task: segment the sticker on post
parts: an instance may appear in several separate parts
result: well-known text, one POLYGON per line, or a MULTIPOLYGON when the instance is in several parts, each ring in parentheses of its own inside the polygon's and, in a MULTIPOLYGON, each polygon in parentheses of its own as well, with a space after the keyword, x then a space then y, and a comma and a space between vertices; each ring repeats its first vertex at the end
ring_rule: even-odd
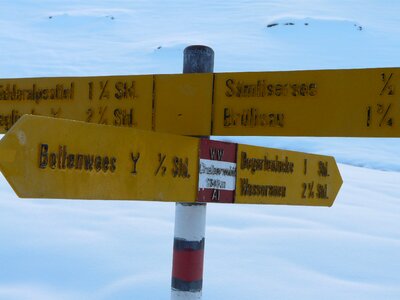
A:
POLYGON ((233 203, 234 199, 236 184, 236 153, 237 145, 233 143, 220 142, 203 139, 200 142, 199 179, 197 202, 210 202, 233 203))

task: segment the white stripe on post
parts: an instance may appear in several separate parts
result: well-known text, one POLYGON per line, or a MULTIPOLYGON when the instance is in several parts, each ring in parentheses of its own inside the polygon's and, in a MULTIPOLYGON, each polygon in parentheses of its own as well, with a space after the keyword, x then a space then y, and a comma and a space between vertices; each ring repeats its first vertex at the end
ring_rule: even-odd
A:
POLYGON ((182 240, 193 241, 200 241, 205 238, 206 206, 202 205, 190 203, 176 203, 175 220, 175 226, 174 237, 182 240))

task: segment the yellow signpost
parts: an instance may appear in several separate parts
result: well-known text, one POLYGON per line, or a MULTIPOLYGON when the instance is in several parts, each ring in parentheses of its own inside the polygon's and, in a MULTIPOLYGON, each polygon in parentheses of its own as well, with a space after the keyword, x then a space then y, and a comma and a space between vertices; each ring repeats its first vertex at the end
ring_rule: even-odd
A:
POLYGON ((218 135, 245 136, 251 135, 266 136, 325 136, 368 137, 400 137, 400 103, 396 89, 400 82, 400 72, 398 68, 382 68, 376 69, 296 71, 284 72, 224 73, 127 76, 13 79, 0 79, 0 132, 6 132, 22 114, 34 114, 78 120, 94 123, 136 128, 183 135, 201 136, 218 135))
POLYGON ((193 292, 193 298, 201 298, 204 247, 205 203, 273 204, 319 206, 332 206, 343 182, 334 157, 214 141, 204 138, 187 137, 183 135, 200 136, 220 135, 243 136, 325 136, 400 137, 400 102, 395 89, 400 83, 400 70, 394 68, 378 69, 240 73, 203 73, 213 71, 213 49, 202 46, 192 46, 185 49, 184 72, 192 74, 121 76, 0 79, 0 133, 6 133, 0 142, 0 170, 19 197, 30 198, 128 200, 141 200, 197 203, 193 205, 177 204, 172 283, 172 298, 181 299, 181 292, 193 292))
POLYGON ((235 203, 258 204, 266 203, 272 204, 308 205, 313 206, 331 206, 342 184, 342 180, 335 161, 333 157, 309 154, 298 152, 244 145, 238 145, 236 191, 235 203))
POLYGON ((180 75, 152 75, 130 76, 76 77, 8 79, 0 79, 0 133, 5 133, 23 114, 29 114, 84 121, 92 123, 134 128, 179 134, 196 135, 210 135, 211 126, 212 74, 184 74, 180 75))
POLYGON ((215 75, 214 88, 214 96, 213 135, 227 135, 238 136, 247 135, 270 136, 325 136, 366 137, 400 137, 400 106, 399 95, 396 90, 400 83, 400 70, 396 68, 382 68, 379 69, 329 70, 277 72, 241 73, 224 73, 215 75))
MULTIPOLYGON (((209 159, 201 160, 201 169, 199 154, 200 139, 138 130, 86 123, 82 122, 38 116, 26 115, 21 118, 7 133, 0 142, 0 169, 19 197, 30 198, 99 199, 146 200, 181 202, 197 202, 199 188, 219 190, 227 190, 233 176, 233 189, 237 191, 233 203, 285 204, 321 206, 331 206, 340 188, 342 181, 334 159, 331 157, 243 145, 237 145, 237 163, 220 161, 224 154, 224 149, 210 148, 211 155, 209 159), (201 173, 202 183, 198 182, 201 173)), ((206 202, 219 202, 219 197, 211 198, 206 202)))
POLYGON ((194 138, 152 133, 146 131, 85 123, 61 119, 26 115, 22 117, 0 142, 1 170, 19 197, 44 198, 99 199, 133 199, 187 202, 195 200, 198 168, 198 140, 194 138))
POLYGON ((8 79, 0 79, 0 128, 3 132, 7 130, 24 114, 32 114, 79 120, 94 123, 151 129, 152 101, 152 91, 153 81, 152 76, 114 76, 116 77, 44 78, 8 79))

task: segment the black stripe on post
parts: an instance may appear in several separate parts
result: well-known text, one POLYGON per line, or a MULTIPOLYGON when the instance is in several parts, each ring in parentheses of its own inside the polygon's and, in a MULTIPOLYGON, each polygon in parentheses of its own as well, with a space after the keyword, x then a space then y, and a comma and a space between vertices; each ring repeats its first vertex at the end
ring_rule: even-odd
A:
POLYGON ((192 251, 200 250, 204 250, 205 240, 205 238, 204 238, 200 241, 188 241, 183 239, 175 238, 174 241, 174 250, 178 251, 187 250, 194 250, 192 251))
POLYGON ((172 288, 178 291, 193 292, 198 292, 202 290, 202 284, 203 280, 193 281, 188 282, 174 277, 172 277, 172 281, 171 286, 172 288))

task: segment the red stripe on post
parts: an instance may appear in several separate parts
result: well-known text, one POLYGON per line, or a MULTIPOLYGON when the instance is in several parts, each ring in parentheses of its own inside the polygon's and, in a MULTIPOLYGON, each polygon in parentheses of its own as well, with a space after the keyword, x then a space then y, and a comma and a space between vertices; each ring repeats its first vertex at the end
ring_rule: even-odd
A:
POLYGON ((204 250, 189 250, 177 251, 175 250, 173 254, 173 265, 172 276, 179 279, 189 282, 195 281, 202 280, 203 274, 203 270, 204 250))
POLYGON ((235 193, 234 191, 221 190, 207 189, 201 189, 198 193, 198 197, 197 202, 208 202, 229 203, 233 203, 234 199, 235 193))

